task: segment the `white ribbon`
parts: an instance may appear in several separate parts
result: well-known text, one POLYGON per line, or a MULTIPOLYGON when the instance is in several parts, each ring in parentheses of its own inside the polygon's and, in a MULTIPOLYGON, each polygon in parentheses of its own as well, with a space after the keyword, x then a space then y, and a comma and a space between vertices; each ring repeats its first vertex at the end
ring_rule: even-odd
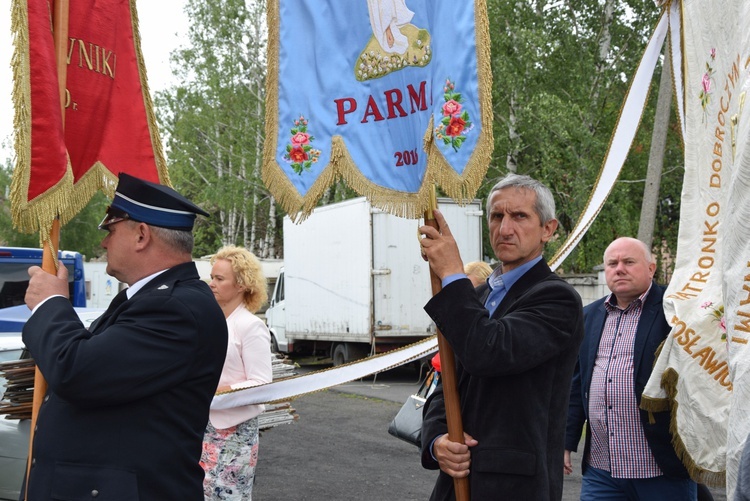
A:
POLYGON ((393 368, 437 352, 437 339, 435 335, 420 342, 396 350, 370 357, 332 369, 323 370, 262 385, 232 390, 231 392, 217 394, 212 401, 211 409, 226 409, 245 405, 288 401, 303 395, 319 391, 393 368))

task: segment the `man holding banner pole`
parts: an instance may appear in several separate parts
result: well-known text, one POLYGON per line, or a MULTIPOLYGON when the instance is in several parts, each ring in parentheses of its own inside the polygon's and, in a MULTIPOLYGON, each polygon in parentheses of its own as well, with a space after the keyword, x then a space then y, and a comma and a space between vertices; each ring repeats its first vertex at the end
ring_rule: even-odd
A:
POLYGON ((171 188, 121 173, 114 198, 99 228, 108 231, 101 244, 107 251, 107 273, 130 286, 115 297, 106 312, 86 329, 67 299, 67 270, 62 265, 56 276, 31 266, 25 304, 33 311, 23 330, 23 340, 48 383, 49 390, 42 401, 34 440, 26 499, 37 501, 53 499, 203 500, 203 472, 199 462, 210 405, 224 363, 227 346, 227 329, 225 319, 207 284, 200 279, 191 258, 195 216, 208 214, 171 188))
POLYGON ((448 440, 443 393, 441 385, 425 404, 422 434, 422 463, 425 468, 441 470, 430 500, 454 500, 453 479, 468 477, 472 499, 558 500, 562 498, 564 435, 570 382, 583 332, 583 315, 580 297, 574 289, 551 271, 542 256, 545 243, 552 237, 557 227, 554 199, 547 186, 528 177, 509 174, 491 189, 487 203, 490 241, 500 263, 486 284, 476 289, 463 272, 463 263, 449 227, 439 210, 433 211, 439 227, 424 226, 420 227, 422 250, 433 271, 442 281, 442 289, 424 307, 455 352, 456 376, 465 436, 464 444, 448 440))

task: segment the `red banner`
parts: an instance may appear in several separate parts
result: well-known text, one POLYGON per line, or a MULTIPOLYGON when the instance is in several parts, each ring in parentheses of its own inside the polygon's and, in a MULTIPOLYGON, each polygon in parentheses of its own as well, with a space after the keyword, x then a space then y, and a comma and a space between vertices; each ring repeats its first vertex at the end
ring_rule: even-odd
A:
POLYGON ((119 172, 126 172, 150 181, 170 184, 146 80, 137 27, 135 0, 79 0, 70 3, 66 59, 67 71, 64 127, 61 116, 53 36, 51 1, 43 0, 13 0, 13 29, 15 38, 14 87, 17 162, 14 174, 11 201, 15 227, 27 232, 46 230, 56 215, 65 223, 86 205, 93 194, 100 188, 111 195, 119 172))

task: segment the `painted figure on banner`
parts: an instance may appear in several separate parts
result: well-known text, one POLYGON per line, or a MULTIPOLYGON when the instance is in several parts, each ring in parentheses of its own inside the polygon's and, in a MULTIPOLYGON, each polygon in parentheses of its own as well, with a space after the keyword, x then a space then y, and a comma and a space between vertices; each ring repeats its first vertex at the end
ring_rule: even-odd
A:
POLYGON ((430 33, 425 29, 421 29, 412 24, 415 13, 406 6, 405 0, 367 0, 370 23, 373 35, 355 62, 355 73, 358 80, 363 81, 384 76, 392 72, 410 66, 416 66, 423 67, 430 63, 432 54, 430 33))
POLYGON ((410 22, 415 13, 408 9, 404 0, 367 0, 371 26, 375 37, 384 51, 390 53, 404 54, 408 47, 408 38, 401 32, 400 28, 410 22))

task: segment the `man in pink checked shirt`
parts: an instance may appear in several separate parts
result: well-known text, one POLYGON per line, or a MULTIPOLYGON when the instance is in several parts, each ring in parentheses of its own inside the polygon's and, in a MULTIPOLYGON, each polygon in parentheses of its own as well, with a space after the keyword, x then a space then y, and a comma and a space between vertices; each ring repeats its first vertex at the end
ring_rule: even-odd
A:
POLYGON ((585 333, 572 383, 566 432, 564 466, 566 475, 572 472, 571 451, 577 451, 583 426, 586 421, 586 437, 582 465, 583 474, 581 500, 697 500, 697 487, 678 458, 671 443, 669 411, 649 414, 639 409, 642 392, 651 374, 657 348, 670 332, 662 307, 664 289, 653 282, 656 265, 648 246, 633 238, 618 238, 609 245, 604 254, 605 278, 611 294, 583 308, 585 333))

